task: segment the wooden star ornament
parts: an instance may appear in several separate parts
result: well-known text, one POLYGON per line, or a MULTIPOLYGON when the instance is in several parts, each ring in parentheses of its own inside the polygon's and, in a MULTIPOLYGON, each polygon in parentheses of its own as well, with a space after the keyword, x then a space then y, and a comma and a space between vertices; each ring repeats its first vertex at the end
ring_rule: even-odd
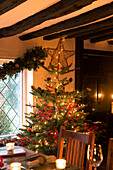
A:
POLYGON ((57 49, 51 48, 46 48, 46 52, 49 53, 47 54, 51 56, 51 60, 49 64, 49 67, 51 64, 54 68, 58 68, 57 67, 64 69, 63 68, 68 66, 68 60, 67 62, 68 58, 69 58, 75 54, 75 53, 74 51, 66 50, 65 51, 63 43, 64 39, 62 38, 60 38, 60 39, 56 48, 57 49))

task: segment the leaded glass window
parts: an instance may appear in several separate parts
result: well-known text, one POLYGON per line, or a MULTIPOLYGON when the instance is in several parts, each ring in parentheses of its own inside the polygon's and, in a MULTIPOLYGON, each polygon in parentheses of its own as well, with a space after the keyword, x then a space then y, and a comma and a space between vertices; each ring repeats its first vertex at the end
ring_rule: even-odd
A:
POLYGON ((15 76, 11 77, 7 76, 7 79, 3 81, 4 80, 0 80, 0 135, 4 135, 15 134, 19 132, 19 129, 22 125, 22 91, 22 73, 19 73, 17 77, 15 79, 15 76))

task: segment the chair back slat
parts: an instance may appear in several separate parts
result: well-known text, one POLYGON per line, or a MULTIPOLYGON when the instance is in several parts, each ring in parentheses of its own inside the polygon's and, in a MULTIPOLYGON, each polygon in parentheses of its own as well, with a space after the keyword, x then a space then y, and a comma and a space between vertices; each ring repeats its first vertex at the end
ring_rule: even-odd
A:
MULTIPOLYGON (((67 130, 66 131, 64 127, 61 127, 60 130, 59 140, 58 147, 57 158, 62 158, 63 156, 63 149, 62 149, 65 142, 66 142, 65 152, 65 156, 66 162, 80 168, 80 170, 83 170, 84 165, 84 161, 85 153, 86 143, 87 145, 90 144, 94 144, 95 139, 95 135, 94 133, 88 134, 84 134, 80 133, 67 130), (61 150, 60 148, 61 146, 61 150)), ((92 168, 87 161, 86 166, 86 170, 91 170, 92 168)))
POLYGON ((66 150, 65 158, 68 163, 69 163, 70 156, 70 152, 71 142, 70 137, 67 141, 66 150))
POLYGON ((73 144, 73 140, 70 139, 69 152, 69 159, 68 160, 69 164, 71 164, 72 156, 72 152, 73 144))
POLYGON ((84 143, 82 142, 80 142, 80 143, 79 147, 80 145, 79 154, 78 163, 78 167, 82 167, 82 163, 84 162, 84 154, 85 152, 84 147, 84 143))
POLYGON ((76 148, 76 149, 75 162, 75 166, 78 166, 78 162, 77 159, 78 161, 79 149, 79 141, 77 141, 76 148))
POLYGON ((72 151, 73 149, 72 155, 72 159, 71 164, 74 165, 75 165, 75 161, 76 151, 77 147, 76 149, 77 144, 76 146, 77 142, 76 140, 73 140, 73 146, 72 151))

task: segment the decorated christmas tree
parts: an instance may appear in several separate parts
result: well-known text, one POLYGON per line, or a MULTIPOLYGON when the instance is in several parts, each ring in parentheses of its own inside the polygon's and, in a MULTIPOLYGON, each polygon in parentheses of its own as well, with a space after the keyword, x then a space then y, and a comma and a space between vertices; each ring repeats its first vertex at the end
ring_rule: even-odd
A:
POLYGON ((35 106, 27 105, 34 108, 33 113, 25 113, 26 117, 27 125, 26 124, 22 130, 21 128, 21 132, 18 136, 22 139, 20 145, 27 145, 29 149, 41 152, 48 154, 56 154, 58 139, 59 130, 61 125, 70 130, 82 132, 91 131, 93 131, 92 126, 89 131, 89 127, 86 123, 86 113, 84 113, 84 109, 85 105, 82 102, 86 93, 85 91, 80 92, 76 90, 71 92, 65 90, 66 85, 70 84, 72 82, 72 78, 67 79, 67 77, 60 78, 61 75, 66 75, 67 73, 75 71, 77 69, 71 69, 72 63, 68 65, 67 59, 73 55, 74 54, 73 52, 64 50, 63 41, 61 38, 56 49, 55 50, 51 49, 46 49, 47 53, 51 55, 51 60, 49 66, 50 67, 41 66, 54 76, 53 78, 49 77, 45 80, 46 84, 44 90, 40 87, 37 88, 33 86, 31 88, 31 94, 35 96, 36 98, 36 104, 35 106))

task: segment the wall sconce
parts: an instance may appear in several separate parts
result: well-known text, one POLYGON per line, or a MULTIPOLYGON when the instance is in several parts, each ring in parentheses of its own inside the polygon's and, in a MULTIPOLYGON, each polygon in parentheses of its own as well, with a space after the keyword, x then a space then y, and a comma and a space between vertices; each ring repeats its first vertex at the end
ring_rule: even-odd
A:
POLYGON ((112 100, 113 98, 113 93, 111 96, 112 100))
POLYGON ((97 100, 97 101, 101 101, 102 100, 104 95, 102 93, 98 93, 98 95, 96 92, 95 96, 97 100))
POLYGON ((102 99, 102 94, 100 92, 98 95, 98 99, 102 99))

